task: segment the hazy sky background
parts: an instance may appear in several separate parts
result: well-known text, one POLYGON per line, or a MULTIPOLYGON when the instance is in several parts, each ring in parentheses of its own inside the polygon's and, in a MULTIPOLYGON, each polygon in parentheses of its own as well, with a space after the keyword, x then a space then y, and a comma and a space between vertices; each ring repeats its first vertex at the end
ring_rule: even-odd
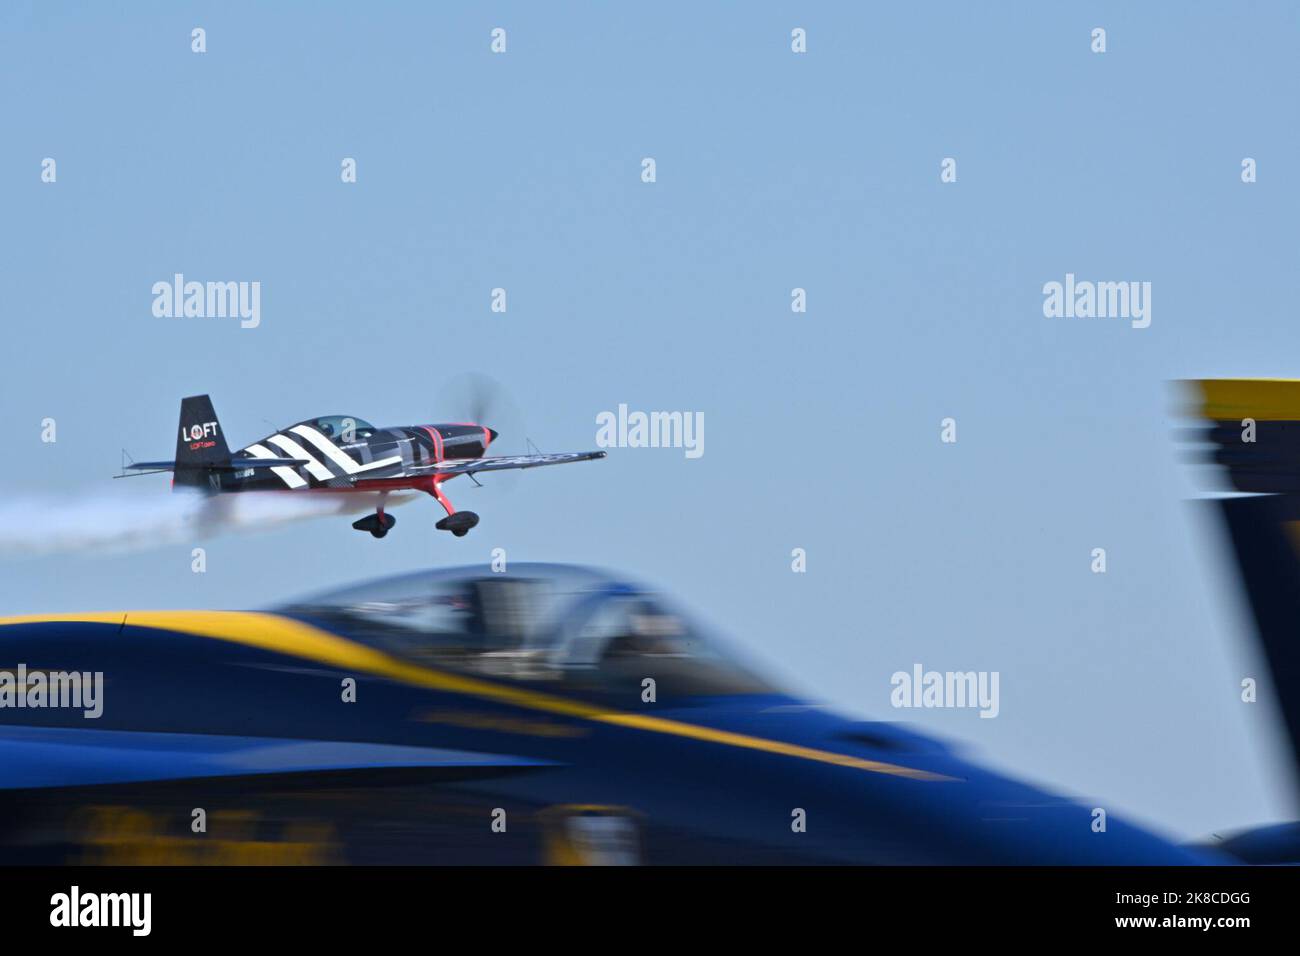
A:
POLYGON ((0 613, 133 607, 251 607, 367 576, 490 559, 576 561, 617 568, 674 593, 801 690, 856 714, 909 721, 967 745, 973 756, 1184 836, 1296 815, 1272 709, 1239 702, 1239 679, 1263 674, 1215 525, 1187 501, 1202 487, 1177 454, 1169 380, 1202 374, 1297 375, 1297 10, 1295 4, 652 4, 165 4, 0 6, 0 294, 5 312, 0 389, 5 521, 39 525, 57 503, 130 493, 144 506, 168 496, 165 476, 112 482, 121 447, 140 458, 171 458, 180 396, 210 392, 232 447, 304 417, 342 412, 387 425, 459 418, 439 401, 459 371, 486 372, 506 384, 524 419, 497 447, 522 452, 524 433, 546 451, 594 448, 596 414, 618 408, 704 412, 705 455, 688 461, 681 450, 615 449, 607 460, 447 486, 483 523, 463 540, 433 530, 442 510, 430 499, 401 508, 394 534, 378 542, 337 518, 208 542, 208 573, 190 573, 190 542, 129 554, 0 555, 0 613), (889 708, 890 674, 912 667, 1001 672, 1001 716, 889 708), (1151 281, 1153 324, 1043 318, 1041 286, 1070 272, 1083 279, 1151 281), (262 323, 153 317, 151 286, 178 271, 192 279, 261 281, 262 323), (1090 573, 1092 548, 1108 549, 1109 573, 1090 573), (508 54, 490 54, 489 32, 508 30, 508 54), (490 289, 508 289, 508 313, 489 311, 490 289), (342 158, 357 158, 359 183, 340 183, 342 158), (958 444, 939 442, 943 417, 957 418, 958 444), (794 26, 808 29, 808 54, 789 51, 794 26), (939 183, 942 158, 957 158, 958 182, 939 183), (790 572, 791 548, 807 548, 807 574, 790 572), (807 288, 808 313, 790 313, 793 287, 807 288), (58 183, 40 183, 42 158, 57 159, 58 183), (42 418, 58 420, 57 444, 40 442, 42 418), (207 29, 207 53, 190 52, 192 27, 207 29), (1108 30, 1108 53, 1089 51, 1095 26, 1108 30), (1258 160, 1258 183, 1239 181, 1245 156, 1258 160), (644 156, 657 159, 658 183, 640 182, 644 156))

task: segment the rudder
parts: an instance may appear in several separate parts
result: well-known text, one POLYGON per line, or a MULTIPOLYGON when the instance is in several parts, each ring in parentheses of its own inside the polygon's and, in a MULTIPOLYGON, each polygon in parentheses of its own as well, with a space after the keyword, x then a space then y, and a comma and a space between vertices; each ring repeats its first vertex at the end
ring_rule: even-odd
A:
POLYGON ((212 469, 229 465, 231 456, 210 398, 207 394, 183 398, 181 405, 173 486, 213 490, 217 475, 212 469))

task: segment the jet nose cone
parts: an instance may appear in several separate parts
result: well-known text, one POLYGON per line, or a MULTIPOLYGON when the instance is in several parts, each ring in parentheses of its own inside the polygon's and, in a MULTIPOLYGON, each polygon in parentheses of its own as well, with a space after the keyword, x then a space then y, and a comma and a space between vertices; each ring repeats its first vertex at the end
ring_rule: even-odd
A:
POLYGON ((487 430, 489 438, 489 443, 490 443, 496 440, 498 436, 498 432, 494 429, 488 428, 487 430))

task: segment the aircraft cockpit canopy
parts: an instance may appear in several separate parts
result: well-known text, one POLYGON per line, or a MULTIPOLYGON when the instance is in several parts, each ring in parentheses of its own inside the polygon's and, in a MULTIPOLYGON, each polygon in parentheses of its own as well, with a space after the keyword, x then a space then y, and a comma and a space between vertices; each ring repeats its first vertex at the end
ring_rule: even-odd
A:
POLYGON ((329 438, 335 441, 345 440, 352 436, 359 440, 370 437, 376 430, 375 426, 357 416, 337 415, 330 415, 304 421, 299 424, 311 426, 329 438))
POLYGON ((663 596, 590 569, 562 565, 511 563, 506 573, 494 573, 486 566, 418 572, 368 583, 306 599, 276 610, 313 620, 393 654, 434 666, 526 681, 601 684, 638 682, 650 673, 667 676, 677 689, 698 693, 770 692, 773 688, 753 675, 723 644, 682 613, 663 596))

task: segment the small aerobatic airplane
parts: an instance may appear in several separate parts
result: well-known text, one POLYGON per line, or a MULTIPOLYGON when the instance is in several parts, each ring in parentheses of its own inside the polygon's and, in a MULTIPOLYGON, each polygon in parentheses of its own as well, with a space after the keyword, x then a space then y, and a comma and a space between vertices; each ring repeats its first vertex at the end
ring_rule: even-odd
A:
POLYGON ((462 537, 480 521, 477 513, 456 510, 440 488, 443 483, 459 475, 533 467, 604 458, 604 451, 492 457, 485 454, 499 433, 478 423, 449 423, 378 428, 357 417, 336 415, 304 420, 231 454, 208 395, 182 399, 175 461, 129 462, 123 469, 137 473, 173 472, 173 489, 191 489, 211 494, 245 491, 306 491, 366 494, 365 508, 372 502, 376 511, 353 523, 353 527, 382 539, 396 522, 385 510, 391 496, 421 491, 435 497, 447 513, 435 526, 462 537))

